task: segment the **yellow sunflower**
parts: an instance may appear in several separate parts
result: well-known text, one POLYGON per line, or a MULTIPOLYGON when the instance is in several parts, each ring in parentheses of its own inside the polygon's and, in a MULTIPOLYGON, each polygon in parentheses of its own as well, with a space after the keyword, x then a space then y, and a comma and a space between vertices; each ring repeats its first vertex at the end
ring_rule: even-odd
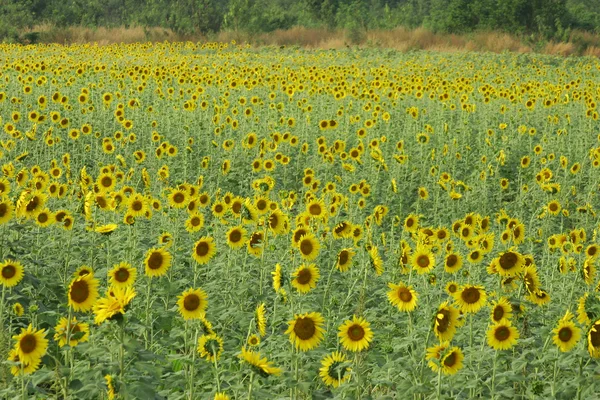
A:
POLYGON ((111 287, 107 292, 105 297, 98 300, 94 305, 93 309, 95 316, 94 322, 99 325, 106 320, 110 320, 121 317, 125 314, 127 306, 136 295, 135 290, 131 287, 122 288, 118 287, 111 287))
POLYGON ((0 266, 0 283, 5 287, 13 287, 19 283, 23 279, 24 273, 24 268, 19 262, 11 260, 5 260, 0 266))
POLYGON ((207 335, 203 335, 198 339, 198 343, 197 350, 200 356, 210 362, 213 362, 219 359, 223 351, 223 339, 215 334, 214 333, 207 335))
POLYGON ((559 322, 557 326, 553 331, 553 343, 563 352, 568 352, 576 346, 581 337, 581 329, 575 325, 575 324, 572 320, 574 316, 570 311, 567 311, 564 317, 559 322))
POLYGON ((241 226, 237 226, 231 228, 226 234, 227 244, 230 248, 235 250, 243 248, 246 243, 246 239, 247 231, 241 226))
POLYGON ((265 303, 262 303, 256 308, 255 313, 255 320, 259 333, 262 337, 266 335, 266 307, 265 303))
POLYGON ((17 364, 12 366, 11 367, 11 374, 14 376, 19 376, 23 374, 27 375, 32 373, 36 371, 39 367, 41 363, 41 358, 37 358, 29 362, 21 362, 16 348, 9 350, 8 360, 17 364))
POLYGON ((64 347, 67 343, 67 336, 69 336, 69 343, 70 347, 75 347, 79 343, 85 342, 89 340, 89 324, 77 321, 77 318, 73 317, 69 326, 67 318, 63 317, 55 327, 55 331, 54 340, 58 342, 59 347, 64 347))
POLYGON ((412 255, 411 264, 414 270, 419 274, 423 274, 428 273, 434 269, 435 265, 435 260, 434 256, 430 250, 422 246, 418 246, 412 255))
POLYGON ((292 285, 294 287, 301 293, 308 293, 310 290, 315 288, 318 281, 320 277, 320 273, 318 269, 315 264, 302 264, 297 268, 293 274, 292 285))
POLYGON ((178 298, 177 304, 179 308, 179 312, 185 320, 198 319, 205 314, 205 312, 207 305, 207 295, 205 291, 199 288, 197 289, 191 288, 181 294, 178 298))
POLYGON ((129 263, 121 262, 113 267, 113 269, 109 271, 109 282, 112 286, 119 287, 124 287, 133 286, 134 283, 137 277, 137 269, 132 267, 129 263))
POLYGON ((372 267, 375 271, 378 276, 379 276, 384 273, 382 272, 384 271, 383 266, 383 261, 380 256, 379 253, 377 246, 371 246, 371 247, 368 251, 368 253, 370 257, 370 263, 372 267))
POLYGON ((444 270, 447 272, 452 274, 458 271, 462 267, 463 261, 461 255, 457 253, 451 253, 453 252, 446 254, 444 265, 444 270))
POLYGON ((346 320, 339 328, 338 338, 340 338, 342 346, 348 351, 357 352, 367 349, 373 338, 373 333, 370 327, 370 323, 366 321, 363 317, 359 317, 353 316, 352 320, 346 320))
POLYGON ((301 238, 298 244, 298 248, 300 252, 301 257, 305 260, 310 261, 314 260, 318 256, 320 249, 320 243, 312 233, 308 233, 301 238))
POLYGON ((414 311, 417 305, 418 296, 416 292, 412 286, 407 286, 400 282, 397 285, 390 283, 388 285, 390 289, 387 293, 387 297, 392 305, 397 306, 400 311, 409 312, 414 311))
POLYGON ((99 281, 93 277, 93 274, 85 274, 87 275, 80 276, 74 279, 69 286, 68 295, 68 304, 73 307, 74 311, 86 312, 92 309, 98 297, 98 291, 99 281))
POLYGON ((320 313, 316 312, 312 312, 299 315, 295 315, 293 320, 288 322, 288 328, 285 333, 289 335, 290 342, 295 346, 297 350, 303 351, 307 351, 317 347, 323 338, 325 330, 323 329, 324 319, 320 313))
POLYGON ((204 225, 204 218, 203 214, 199 213, 192 213, 188 218, 186 221, 185 225, 186 231, 190 232, 191 233, 199 231, 204 225))
POLYGON ((19 362, 26 364, 34 364, 42 358, 46 353, 48 346, 48 339, 45 338, 46 330, 34 330, 32 324, 29 324, 28 328, 21 328, 21 333, 12 337, 16 340, 15 349, 19 362))
POLYGON ((438 337, 440 341, 451 341, 455 334, 458 323, 459 311, 444 301, 440 306, 436 312, 434 319, 434 334, 438 337))
POLYGON ((461 290, 454 294, 454 298, 463 313, 475 313, 478 311, 486 304, 487 296, 483 286, 469 285, 464 285, 461 290))
POLYGON ((158 277, 162 276, 166 274, 171 265, 172 258, 171 254, 162 248, 152 248, 147 252, 146 257, 144 261, 145 269, 145 275, 152 277, 158 277))
POLYGON ((455 375, 463 366, 462 362, 464 358, 464 356, 460 348, 456 347, 449 348, 448 343, 444 343, 442 344, 428 349, 426 358, 430 361, 428 364, 433 371, 436 372, 440 370, 445 375, 455 375))
POLYGON ((516 345, 519 334, 518 330, 513 326, 509 320, 505 319, 492 325, 487 332, 487 340, 489 345, 496 350, 507 350, 516 345))
POLYGON ((490 314, 490 318, 493 323, 499 322, 503 319, 511 320, 512 316, 512 307, 510 303, 507 298, 502 297, 497 301, 492 302, 492 308, 490 314))
POLYGON ((268 360, 267 358, 261 358, 261 354, 258 352, 256 352, 242 348, 241 353, 239 356, 242 360, 247 363, 258 373, 262 376, 269 377, 267 376, 274 375, 276 376, 281 374, 282 370, 273 366, 268 360))
POLYGON ((319 371, 319 374, 325 385, 336 388, 351 378, 351 373, 350 363, 345 354, 338 352, 334 352, 324 357, 321 361, 321 367, 319 371))
POLYGON ((348 271, 352 264, 352 258, 356 255, 355 251, 351 248, 341 249, 337 256, 336 269, 342 272, 348 271))
POLYGON ((216 253, 216 245, 212 237, 202 237, 195 243, 193 249, 192 256, 197 263, 201 265, 207 264, 210 260, 216 253))

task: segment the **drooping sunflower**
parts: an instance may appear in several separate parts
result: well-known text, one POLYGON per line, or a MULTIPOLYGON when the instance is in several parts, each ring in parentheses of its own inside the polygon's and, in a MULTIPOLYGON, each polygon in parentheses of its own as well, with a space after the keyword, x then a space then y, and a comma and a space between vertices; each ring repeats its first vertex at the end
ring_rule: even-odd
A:
POLYGON ((320 313, 316 312, 312 312, 299 315, 295 315, 293 320, 288 321, 288 328, 285 333, 289 335, 290 342, 294 345, 297 350, 303 351, 307 351, 317 347, 323 338, 325 330, 323 329, 324 319, 320 313))
POLYGON ((190 232, 191 233, 199 231, 204 225, 204 218, 203 214, 195 212, 191 214, 190 214, 185 224, 186 231, 190 232))
POLYGON ((600 358, 600 320, 596 320, 590 327, 587 334, 587 345, 588 351, 591 357, 596 358, 600 358))
POLYGON ((368 249, 368 253, 370 257, 370 262, 371 266, 375 271, 375 273, 379 276, 384 273, 383 262, 383 261, 380 256, 379 253, 377 246, 371 246, 369 250, 368 249))
POLYGON ((459 311, 447 302, 443 302, 439 307, 434 317, 434 327, 433 325, 434 334, 438 337, 440 341, 451 341, 456 331, 458 323, 459 311))
POLYGON ((37 358, 29 362, 21 362, 16 348, 9 350, 8 360, 16 364, 11 367, 11 374, 14 376, 19 376, 22 374, 26 375, 35 372, 39 367, 41 363, 41 358, 37 358))
POLYGON ((246 243, 246 239, 247 231, 241 226, 237 226, 230 228, 226 235, 227 240, 227 244, 230 248, 235 250, 243 248, 246 243))
POLYGON ((504 319, 510 320, 512 317, 512 307, 510 303, 507 298, 502 297, 497 301, 493 301, 490 314, 490 318, 493 323, 497 323, 504 319))
POLYGON ((94 322, 99 325, 108 319, 109 320, 120 317, 125 314, 127 307, 136 294, 135 290, 131 287, 122 288, 118 287, 111 287, 107 292, 105 297, 98 300, 94 305, 93 309, 95 316, 94 322))
POLYGON ((273 366, 271 362, 269 362, 267 358, 261 358, 261 354, 258 352, 256 352, 242 348, 241 353, 239 356, 242 360, 249 364, 254 370, 262 376, 267 377, 271 375, 275 375, 276 376, 281 374, 282 370, 273 366))
POLYGON ((112 224, 107 224, 95 227, 93 232, 99 233, 105 235, 107 235, 113 232, 118 228, 118 224, 110 223, 112 224))
POLYGON ((487 330, 487 341, 490 346, 496 350, 507 350, 516 345, 519 334, 518 330, 512 325, 510 321, 506 319, 502 319, 501 321, 494 324, 487 330))
POLYGON ((281 265, 278 262, 275 266, 275 270, 271 272, 273 280, 273 288, 277 294, 280 290, 283 284, 283 278, 281 265))
POLYGON ((274 235, 278 235, 286 233, 289 229, 289 221, 287 216, 283 212, 278 209, 276 209, 269 215, 268 220, 268 225, 269 229, 274 235))
POLYGON ((483 286, 469 285, 464 285, 454 296, 456 302, 460 308, 463 313, 475 313, 478 311, 486 304, 487 296, 483 286))
POLYGON ((572 320, 574 316, 570 311, 566 311, 566 315, 562 317, 557 326, 553 331, 553 343, 563 352, 569 352, 577 344, 581 337, 581 329, 575 325, 575 324, 572 320))
POLYGON ((210 362, 213 362, 219 359, 223 351, 223 339, 217 335, 213 333, 208 335, 203 335, 198 339, 198 343, 197 350, 200 356, 210 362))
POLYGON ((16 340, 15 350, 20 362, 26 364, 34 364, 40 360, 46 353, 48 346, 48 340, 45 336, 47 332, 46 330, 34 330, 32 324, 29 324, 28 328, 21 328, 21 333, 12 337, 16 340))
POLYGON ((256 308, 255 313, 255 320, 257 328, 259 332, 260 336, 264 337, 266 334, 266 307, 265 303, 262 303, 256 308))
POLYGON ((356 254, 352 248, 343 249, 338 253, 336 267, 339 271, 344 272, 348 271, 352 263, 352 257, 356 254))
POLYGON ((132 267, 129 263, 125 262, 121 262, 113 267, 113 269, 109 271, 109 282, 112 286, 119 287, 123 287, 133 286, 134 283, 137 277, 137 269, 132 267))
POLYGON ((324 357, 321 361, 321 367, 319 371, 319 374, 325 385, 336 388, 351 378, 351 373, 350 363, 345 354, 338 352, 334 352, 324 357))
POLYGON ((428 273, 434 269, 435 265, 435 260, 434 256, 431 251, 427 248, 423 246, 418 246, 412 255, 411 264, 414 270, 419 274, 423 274, 428 273))
POLYGON ((320 249, 320 243, 312 233, 308 233, 301 238, 298 244, 298 248, 300 252, 301 257, 305 260, 310 261, 314 260, 318 256, 320 249))
POLYGON ((73 274, 73 275, 75 278, 80 277, 87 275, 94 275, 94 273, 93 269, 89 266, 85 265, 83 265, 77 269, 73 274))
POLYGON ((70 347, 75 347, 79 343, 85 342, 89 340, 89 324, 82 322, 78 322, 74 316, 69 327, 68 318, 62 317, 57 325, 56 324, 55 331, 54 340, 58 342, 59 347, 64 347, 67 343, 67 334, 69 337, 69 343, 70 347))
POLYGON ((5 198, 6 199, 0 199, 0 225, 2 225, 10 221, 13 216, 14 209, 14 205, 13 204, 10 200, 5 198))
POLYGON ((171 266, 172 258, 171 254, 163 248, 152 248, 147 252, 146 257, 144 261, 145 269, 145 274, 150 277, 159 277, 165 275, 170 267, 171 266))
POLYGON ((5 287, 13 287, 19 283, 23 279, 24 273, 24 269, 20 262, 15 261, 11 260, 5 260, 0 266, 0 283, 5 287))
POLYGON ((404 283, 400 282, 396 285, 391 283, 388 284, 390 291, 387 292, 387 296, 391 304, 398 307, 399 310, 405 312, 410 312, 416 309, 418 297, 417 293, 412 286, 406 286, 404 283))
POLYGON ((293 272, 292 286, 296 288, 300 293, 308 293, 310 290, 315 288, 318 281, 320 277, 320 273, 318 269, 315 264, 302 264, 293 272))
POLYGON ((202 237, 195 243, 193 249, 192 256, 197 263, 201 265, 207 264, 210 260, 216 253, 216 245, 212 237, 202 237))
POLYGON ((74 279, 71 283, 68 290, 68 304, 73 307, 73 310, 77 311, 86 312, 92 309, 98 297, 98 289, 99 281, 94 278, 92 274, 85 274, 87 275, 80 276, 74 279))
POLYGON ((23 315, 25 311, 23 305, 22 305, 18 302, 13 305, 13 313, 18 317, 24 316, 23 315))
POLYGON ((205 291, 199 288, 198 289, 190 288, 182 293, 178 298, 177 304, 179 308, 179 312, 185 320, 198 319, 204 315, 207 307, 207 295, 205 291))
POLYGON ((348 351, 359 352, 368 348, 373 338, 373 333, 370 327, 370 323, 366 321, 363 317, 356 317, 355 314, 351 320, 346 320, 339 328, 338 338, 340 338, 342 346, 348 351))

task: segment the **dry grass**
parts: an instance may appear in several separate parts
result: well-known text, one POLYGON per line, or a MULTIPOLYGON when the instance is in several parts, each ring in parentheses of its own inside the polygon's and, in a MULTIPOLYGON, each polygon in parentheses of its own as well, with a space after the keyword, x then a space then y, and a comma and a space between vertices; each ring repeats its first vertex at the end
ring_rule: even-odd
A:
MULTIPOLYGON (((567 42, 549 42, 535 50, 520 38, 507 33, 493 32, 480 32, 464 35, 434 33, 423 28, 410 29, 399 27, 392 30, 373 30, 366 33, 364 42, 359 45, 363 47, 376 47, 392 49, 404 52, 414 50, 428 50, 446 52, 466 52, 471 51, 500 53, 508 51, 522 53, 537 51, 544 53, 563 56, 580 55, 600 57, 600 35, 576 31, 571 34, 567 42)), ((92 29, 80 27, 58 28, 48 25, 40 25, 31 30, 40 33, 40 41, 66 44, 95 42, 99 44, 169 41, 206 41, 210 39, 199 35, 187 36, 178 35, 168 29, 135 27, 105 28, 92 29)), ((294 27, 288 30, 277 30, 267 34, 250 35, 240 32, 225 31, 212 36, 210 41, 248 43, 257 46, 269 45, 276 46, 299 46, 308 48, 331 49, 341 49, 351 44, 348 33, 342 30, 330 30, 319 28, 294 27)))

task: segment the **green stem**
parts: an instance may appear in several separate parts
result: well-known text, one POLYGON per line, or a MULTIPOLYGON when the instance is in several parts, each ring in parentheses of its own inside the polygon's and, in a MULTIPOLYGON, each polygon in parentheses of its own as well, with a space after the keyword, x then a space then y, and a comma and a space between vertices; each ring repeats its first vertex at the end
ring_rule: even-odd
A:
POLYGON ((146 330, 145 334, 146 338, 145 343, 145 348, 147 349, 151 346, 152 336, 152 324, 150 312, 151 302, 151 295, 152 277, 149 277, 146 300, 146 330))
POLYGON ((438 370, 437 385, 437 399, 440 400, 441 398, 441 375, 442 367, 440 366, 438 370))
POLYGON ((495 398, 495 380, 497 361, 499 353, 497 349, 495 352, 495 355, 493 363, 493 367, 491 385, 491 394, 492 400, 495 398))
POLYGON ((251 372, 249 388, 248 392, 248 396, 247 399, 250 400, 251 398, 254 375, 254 372, 251 372))

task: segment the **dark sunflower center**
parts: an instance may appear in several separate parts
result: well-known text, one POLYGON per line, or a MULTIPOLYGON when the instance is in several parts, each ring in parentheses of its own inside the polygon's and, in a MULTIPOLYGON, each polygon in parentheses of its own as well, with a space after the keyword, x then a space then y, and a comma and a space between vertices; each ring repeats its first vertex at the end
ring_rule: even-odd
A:
POLYGON ((443 362, 444 366, 449 367, 453 367, 457 362, 457 356, 456 352, 453 352, 449 354, 443 359, 443 362))
POLYGON ((230 233, 229 238, 232 243, 236 243, 240 241, 242 236, 242 235, 241 231, 237 230, 235 230, 230 233))
POLYGON ((267 207, 267 202, 264 200, 262 199, 258 201, 256 205, 257 209, 263 211, 261 210, 265 210, 267 207))
POLYGON ((309 207, 309 211, 311 215, 317 216, 321 214, 322 210, 320 205, 318 204, 313 204, 309 207))
POLYGON ((48 221, 48 214, 44 213, 40 213, 37 218, 39 223, 44 223, 48 221))
POLYGON ((461 294, 461 297, 464 302, 468 304, 473 304, 477 302, 478 302, 481 297, 481 294, 477 288, 470 287, 463 290, 461 294))
POLYGON ((77 303, 81 303, 85 302, 88 298, 90 293, 89 287, 87 282, 83 280, 74 282, 71 288, 70 293, 70 299, 77 303))
POLYGON ((567 342, 572 338, 573 334, 573 332, 571 328, 569 327, 562 327, 558 333, 558 335, 559 339, 563 342, 567 342))
POLYGON ((104 176, 101 181, 101 185, 106 188, 111 187, 112 185, 112 178, 108 177, 110 176, 104 176))
POLYGON ((298 272, 297 277, 296 279, 299 284, 303 285, 307 284, 311 281, 312 277, 312 275, 311 271, 307 268, 305 268, 298 272))
POLYGON ((303 229, 299 229, 301 230, 296 231, 294 235, 294 242, 296 242, 296 243, 300 240, 302 236, 306 235, 307 231, 303 229))
POLYGON ((402 302, 403 302, 407 303, 411 301, 413 297, 409 289, 405 288, 400 288, 398 291, 398 296, 402 302))
POLYGON ((587 254, 591 257, 595 256, 597 252, 597 248, 593 246, 589 248, 587 254))
POLYGON ((346 227, 346 225, 345 223, 341 223, 337 225, 335 229, 334 228, 335 233, 339 234, 343 233, 346 227))
POLYGON ((221 213, 223 210, 223 206, 219 204, 218 203, 215 207, 215 212, 217 213, 221 213))
POLYGON ((6 203, 0 203, 0 218, 5 216, 7 213, 8 207, 6 203))
POLYGON ((504 316, 505 312, 503 307, 501 306, 496 306, 493 311, 493 320, 496 321, 500 321, 504 316))
POLYGON ((184 308, 188 311, 194 311, 199 307, 200 303, 200 297, 195 294, 190 294, 185 297, 183 302, 184 308))
POLYGON ((16 274, 16 267, 12 265, 9 264, 9 265, 4 266, 1 273, 3 278, 8 279, 9 279, 13 278, 16 274))
POLYGON ((446 266, 450 268, 454 267, 457 264, 458 260, 457 256, 453 254, 452 254, 448 256, 446 260, 446 266))
POLYGON ((28 354, 32 352, 36 349, 37 345, 37 340, 34 334, 27 334, 20 340, 19 345, 20 348, 23 353, 28 354))
POLYGON ((163 257, 161 253, 157 252, 153 252, 150 256, 148 260, 147 264, 150 269, 160 269, 163 263, 163 257))
POLYGON ((411 227, 414 225, 414 221, 411 217, 411 219, 408 219, 406 222, 406 226, 410 228, 411 227))
POLYGON ((595 324, 592 329, 589 333, 589 338, 590 342, 593 347, 600 347, 600 331, 599 326, 595 324))
POLYGON ((173 201, 178 204, 183 202, 185 198, 185 197, 182 193, 178 192, 179 193, 175 193, 175 195, 173 197, 173 201))
POLYGON ((511 252, 507 252, 500 257, 499 262, 501 268, 505 270, 509 270, 514 267, 517 263, 518 261, 518 257, 515 253, 511 252))
POLYGON ((344 250, 340 252, 338 258, 338 264, 340 265, 344 265, 348 262, 349 256, 348 251, 344 250))
POLYGON ((279 218, 276 214, 272 214, 269 218, 269 226, 273 229, 277 228, 279 222, 279 218))
POLYGON ((500 326, 500 327, 496 329, 494 333, 494 337, 500 342, 505 341, 510 338, 511 334, 509 328, 505 326, 500 326))
POLYGON ((420 255, 417 259, 417 265, 422 268, 426 268, 429 266, 430 262, 429 257, 426 255, 420 255))
POLYGON ((347 329, 348 337, 353 341, 359 341, 364 338, 365 334, 365 330, 360 325, 356 324, 354 324, 347 329))
POLYGON ((301 252, 305 255, 309 255, 312 253, 313 249, 313 245, 311 241, 307 239, 302 241, 300 247, 301 252))
POLYGON ((26 207, 26 211, 31 212, 35 210, 38 206, 39 204, 39 200, 37 196, 35 197, 33 197, 28 203, 26 207))
POLYGON ((207 242, 201 241, 196 247, 196 254, 201 257, 207 255, 209 251, 209 246, 207 242))
POLYGON ((309 340, 314 336, 316 332, 316 328, 315 323, 312 319, 308 317, 303 317, 305 318, 300 318, 296 320, 294 327, 294 334, 302 340, 309 340))
POLYGON ((137 211, 139 211, 143 209, 143 205, 141 201, 136 200, 136 201, 133 202, 131 206, 132 210, 137 211))
POLYGON ((441 333, 445 333, 448 328, 450 323, 450 312, 447 310, 440 310, 437 315, 436 317, 437 327, 437 331, 441 333))
POLYGON ((237 201, 232 204, 232 210, 235 214, 239 214, 242 206, 242 203, 237 201))
POLYGON ((127 268, 120 268, 115 274, 115 280, 122 283, 127 281, 129 278, 130 274, 127 268))
POLYGON ((253 247, 257 246, 261 243, 262 239, 262 234, 260 233, 254 233, 251 238, 250 241, 250 246, 253 247))

